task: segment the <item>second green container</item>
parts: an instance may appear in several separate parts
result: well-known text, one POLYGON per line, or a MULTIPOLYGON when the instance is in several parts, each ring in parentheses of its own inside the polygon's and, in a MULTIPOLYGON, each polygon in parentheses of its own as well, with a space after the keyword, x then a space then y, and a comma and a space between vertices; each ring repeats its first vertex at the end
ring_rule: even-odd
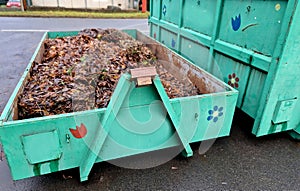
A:
POLYGON ((300 128, 300 59, 299 55, 300 39, 300 28, 299 24, 300 12, 300 5, 298 0, 283 0, 279 1, 271 0, 194 0, 190 1, 184 0, 153 0, 151 4, 151 13, 149 21, 151 28, 150 32, 151 36, 225 82, 240 91, 237 106, 255 120, 252 133, 259 136, 285 131, 289 131, 295 138, 299 138, 300 128))

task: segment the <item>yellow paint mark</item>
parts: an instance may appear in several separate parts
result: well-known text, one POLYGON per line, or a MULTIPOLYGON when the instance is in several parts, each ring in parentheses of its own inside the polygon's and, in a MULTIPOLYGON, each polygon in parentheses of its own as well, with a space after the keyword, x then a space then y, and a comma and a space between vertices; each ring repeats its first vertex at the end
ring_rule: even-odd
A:
POLYGON ((279 3, 275 5, 275 10, 278 11, 281 9, 281 5, 279 3))

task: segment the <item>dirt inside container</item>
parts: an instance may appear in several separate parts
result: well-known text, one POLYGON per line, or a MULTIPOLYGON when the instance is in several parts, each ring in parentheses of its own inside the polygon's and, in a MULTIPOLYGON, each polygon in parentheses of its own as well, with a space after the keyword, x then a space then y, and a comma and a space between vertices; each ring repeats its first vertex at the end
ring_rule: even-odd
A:
POLYGON ((114 29, 86 29, 79 32, 77 36, 50 39, 44 40, 44 46, 45 50, 42 58, 40 62, 34 62, 31 69, 29 77, 23 90, 19 95, 18 100, 18 118, 22 119, 88 110, 107 107, 114 90, 121 75, 127 72, 131 69, 144 67, 155 66, 167 94, 171 98, 199 95, 201 93, 196 86, 188 80, 177 79, 163 67, 161 63, 146 45, 134 39, 124 32, 114 29))

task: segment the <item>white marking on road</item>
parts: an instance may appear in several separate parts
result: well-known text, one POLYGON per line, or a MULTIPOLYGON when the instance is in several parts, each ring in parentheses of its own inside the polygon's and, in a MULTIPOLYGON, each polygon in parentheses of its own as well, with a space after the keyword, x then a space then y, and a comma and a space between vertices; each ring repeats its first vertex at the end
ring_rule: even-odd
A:
MULTIPOLYGON (((43 32, 54 31, 52 32, 59 31, 65 31, 63 30, 45 30, 29 29, 1 29, 0 32, 43 32)), ((147 30, 143 30, 139 32, 146 33, 146 34, 150 32, 147 30)), ((71 31, 69 30, 64 30, 67 31, 71 31)), ((126 29, 125 27, 124 29, 126 29)), ((121 29, 122 31, 122 28, 121 29)))
POLYGON ((31 29, 1 29, 0 32, 46 32, 50 30, 45 30, 31 29))

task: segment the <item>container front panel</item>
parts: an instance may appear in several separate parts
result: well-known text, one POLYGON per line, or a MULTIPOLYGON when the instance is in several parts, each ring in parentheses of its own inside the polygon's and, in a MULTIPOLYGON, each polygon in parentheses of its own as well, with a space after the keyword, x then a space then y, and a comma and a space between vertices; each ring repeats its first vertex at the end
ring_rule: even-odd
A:
POLYGON ((202 45, 194 41, 189 40, 188 38, 182 37, 181 39, 180 54, 186 58, 192 61, 195 65, 199 66, 203 69, 207 71, 208 70, 209 52, 209 48, 202 45))
MULTIPOLYGON (((77 115, 73 117, 64 117, 56 119, 43 120, 27 123, 21 123, 18 125, 11 125, 1 130, 1 134, 6 134, 1 139, 6 157, 10 167, 13 178, 16 180, 49 173, 63 170, 78 167, 81 163, 92 142, 93 138, 100 126, 100 121, 103 114, 95 113, 89 114, 77 115), (61 153, 54 153, 41 156, 37 153, 34 156, 34 152, 38 152, 41 144, 25 148, 28 150, 25 155, 23 148, 23 144, 21 137, 32 134, 36 136, 44 136, 46 132, 57 132, 60 144, 61 153), (28 156, 31 157, 30 160, 34 160, 33 162, 28 160, 28 156)), ((120 114, 121 116, 115 121, 107 139, 104 144, 102 152, 107 154, 101 156, 97 161, 104 161, 161 149, 181 145, 172 125, 168 119, 166 114, 162 115, 165 120, 156 126, 146 126, 150 116, 144 114, 149 113, 149 105, 145 106, 132 108, 128 114, 128 108, 121 109, 120 114), (124 126, 124 120, 129 121, 127 117, 133 115, 135 124, 139 123, 139 126, 128 126, 126 122, 124 126), (113 141, 115 144, 110 145, 113 141), (148 131, 148 135, 144 133, 148 131)), ((162 105, 154 105, 150 108, 157 114, 152 117, 156 117, 162 113, 157 111, 162 105)), ((50 133, 44 140, 52 139, 50 133)), ((162 120, 155 118, 157 123, 162 120)))
POLYGON ((243 97, 245 93, 248 77, 249 79, 250 67, 239 61, 231 58, 219 53, 216 53, 215 58, 213 61, 212 74, 213 74, 220 79, 221 79, 226 83, 239 91, 239 97, 237 103, 237 107, 241 107, 243 101, 243 97))
POLYGON ((190 0, 188 1, 184 1, 182 12, 183 12, 183 22, 183 27, 189 29, 193 30, 206 35, 212 36, 213 29, 215 17, 216 17, 216 8, 217 0, 202 1, 198 0, 190 0))
POLYGON ((180 12, 181 11, 179 6, 178 4, 178 0, 162 0, 161 11, 161 19, 168 22, 178 25, 180 12))
MULTIPOLYGON (((37 120, 28 120, 26 122, 8 125, 0 130, 1 135, 1 139, 14 180, 50 173, 76 167, 80 165, 83 158, 90 147, 94 136, 101 127, 100 122, 105 111, 101 111, 91 111, 79 113, 75 115, 58 117, 58 118, 49 117, 37 120), (20 138, 26 135, 34 135, 46 139, 53 139, 57 143, 61 144, 61 155, 57 158, 49 158, 42 156, 37 163, 32 164, 28 160, 26 155, 23 151, 23 144, 20 138), (53 138, 53 133, 46 132, 56 132, 54 138, 58 137, 59 141, 53 138)), ((98 162, 104 161, 147 152, 181 145, 179 138, 161 102, 158 102, 148 105, 129 107, 122 107, 112 124, 112 127, 99 155, 98 162)), ((235 105, 237 96, 237 93, 225 95, 225 92, 214 96, 208 95, 202 98, 187 98, 170 101, 180 120, 180 129, 189 140, 189 142, 194 142, 228 135, 230 130, 235 105)), ((37 152, 38 145, 30 147, 32 153, 37 152)))
POLYGON ((280 33, 287 4, 287 0, 277 1, 247 0, 243 1, 229 0, 225 0, 222 14, 221 18, 219 38, 227 42, 238 45, 242 47, 256 51, 266 55, 272 55, 274 51, 275 46, 280 33))

